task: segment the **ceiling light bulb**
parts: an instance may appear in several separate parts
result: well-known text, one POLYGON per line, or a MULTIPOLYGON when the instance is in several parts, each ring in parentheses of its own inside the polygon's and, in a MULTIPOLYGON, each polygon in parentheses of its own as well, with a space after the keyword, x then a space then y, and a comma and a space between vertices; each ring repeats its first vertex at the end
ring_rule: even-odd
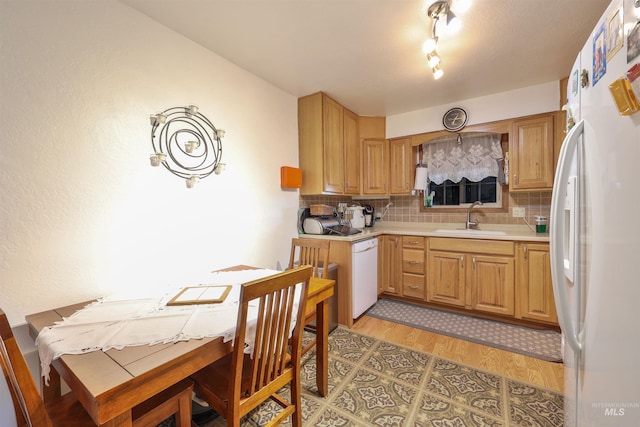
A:
POLYGON ((433 68, 433 75, 435 80, 437 80, 442 77, 443 73, 443 70, 437 66, 433 68))
POLYGON ((197 114, 199 110, 197 106, 194 105, 190 105, 187 110, 187 114, 189 115, 193 115, 197 114))
POLYGON ((220 139, 224 137, 226 132, 222 129, 218 129, 217 128, 216 133, 217 138, 221 138, 220 139))
POLYGON ((428 66, 431 68, 433 68, 437 66, 440 62, 440 58, 434 50, 434 53, 430 54, 427 56, 428 66))
POLYGON ((434 51, 437 45, 437 36, 436 38, 432 38, 428 39, 424 42, 422 47, 423 51, 425 54, 429 54, 434 51))

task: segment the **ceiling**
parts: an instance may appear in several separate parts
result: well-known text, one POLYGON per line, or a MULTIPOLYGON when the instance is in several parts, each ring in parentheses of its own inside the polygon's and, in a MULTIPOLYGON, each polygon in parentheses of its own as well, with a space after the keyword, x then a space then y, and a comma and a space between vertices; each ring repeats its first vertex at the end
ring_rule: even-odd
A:
POLYGON ((431 31, 431 25, 421 16, 422 0, 120 0, 128 5, 296 97, 323 91, 359 115, 388 116, 561 79, 568 75, 576 55, 607 6, 610 0, 473 0, 471 7, 465 14, 459 14, 464 26, 456 36, 448 36, 438 27, 438 51, 442 59, 443 77, 435 81, 420 47, 431 31))

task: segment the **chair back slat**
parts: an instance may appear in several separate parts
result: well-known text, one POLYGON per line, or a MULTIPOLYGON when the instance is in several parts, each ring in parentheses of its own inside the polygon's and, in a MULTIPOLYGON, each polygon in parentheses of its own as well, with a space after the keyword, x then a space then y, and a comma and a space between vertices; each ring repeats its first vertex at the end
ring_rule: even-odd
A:
POLYGON ((0 333, 2 340, 0 347, 0 362, 12 399, 18 426, 41 427, 51 427, 52 423, 47 413, 41 396, 11 329, 4 311, 0 308, 0 333))
POLYGON ((311 265, 313 269, 312 276, 315 277, 328 278, 328 269, 330 240, 293 238, 292 243, 288 269, 292 269, 296 265, 311 265), (319 274, 319 268, 322 268, 322 275, 319 274))
MULTIPOLYGON (((312 270, 312 266, 306 265, 242 285, 237 329, 234 343, 232 370, 239 372, 244 360, 244 346, 238 343, 245 343, 246 326, 250 302, 258 300, 258 312, 255 330, 255 337, 253 353, 251 360, 251 379, 244 397, 248 397, 262 389, 288 369, 291 358, 295 358, 300 350, 301 334, 303 328, 307 289, 312 270), (301 284, 299 300, 296 305, 295 292, 297 284, 301 284), (290 338, 292 347, 292 355, 288 353, 290 338), (293 320, 296 324, 290 337, 293 320)), ((229 393, 242 393, 239 375, 235 375, 229 385, 229 393)))

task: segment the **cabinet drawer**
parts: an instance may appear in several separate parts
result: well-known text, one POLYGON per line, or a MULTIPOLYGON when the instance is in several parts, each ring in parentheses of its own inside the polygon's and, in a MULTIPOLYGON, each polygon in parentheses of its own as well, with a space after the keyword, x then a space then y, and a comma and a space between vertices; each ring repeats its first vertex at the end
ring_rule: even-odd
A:
POLYGON ((403 296, 409 297, 416 298, 423 300, 425 299, 425 279, 423 275, 407 274, 403 272, 403 296))
POLYGON ((408 249, 402 249, 402 272, 409 273, 424 274, 425 270, 424 268, 425 264, 425 254, 424 250, 408 249))
POLYGON ((416 236, 403 236, 402 239, 403 247, 410 248, 417 248, 424 249, 425 247, 424 241, 425 241, 424 237, 416 236))
POLYGON ((513 241, 480 240, 476 239, 437 238, 430 238, 430 249, 444 251, 467 252, 482 254, 508 255, 513 256, 515 253, 515 245, 513 241))

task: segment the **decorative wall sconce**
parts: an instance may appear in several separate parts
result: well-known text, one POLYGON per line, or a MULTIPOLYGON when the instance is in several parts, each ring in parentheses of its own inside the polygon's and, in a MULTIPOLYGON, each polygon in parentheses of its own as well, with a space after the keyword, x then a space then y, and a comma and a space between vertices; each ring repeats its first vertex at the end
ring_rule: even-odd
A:
MULTIPOLYGON (((444 73, 440 65, 441 59, 436 50, 439 38, 437 34, 437 25, 441 18, 446 22, 446 29, 449 34, 455 34, 461 28, 461 21, 451 9, 452 5, 452 0, 437 0, 429 5, 429 0, 426 0, 423 9, 423 13, 427 18, 431 20, 431 37, 424 42, 423 47, 423 51, 427 56, 427 64, 432 70, 435 80, 439 79, 444 73)), ((456 0, 457 10, 464 11, 470 6, 470 0, 456 0)))
POLYGON ((153 148, 153 153, 150 157, 150 165, 156 167, 162 165, 173 174, 185 179, 187 188, 192 188, 199 180, 208 176, 213 172, 218 175, 225 169, 226 165, 221 163, 222 155, 222 145, 221 140, 225 134, 224 130, 216 128, 204 115, 200 113, 197 106, 192 105, 185 107, 172 107, 160 113, 150 116, 151 132, 151 140, 153 148))

